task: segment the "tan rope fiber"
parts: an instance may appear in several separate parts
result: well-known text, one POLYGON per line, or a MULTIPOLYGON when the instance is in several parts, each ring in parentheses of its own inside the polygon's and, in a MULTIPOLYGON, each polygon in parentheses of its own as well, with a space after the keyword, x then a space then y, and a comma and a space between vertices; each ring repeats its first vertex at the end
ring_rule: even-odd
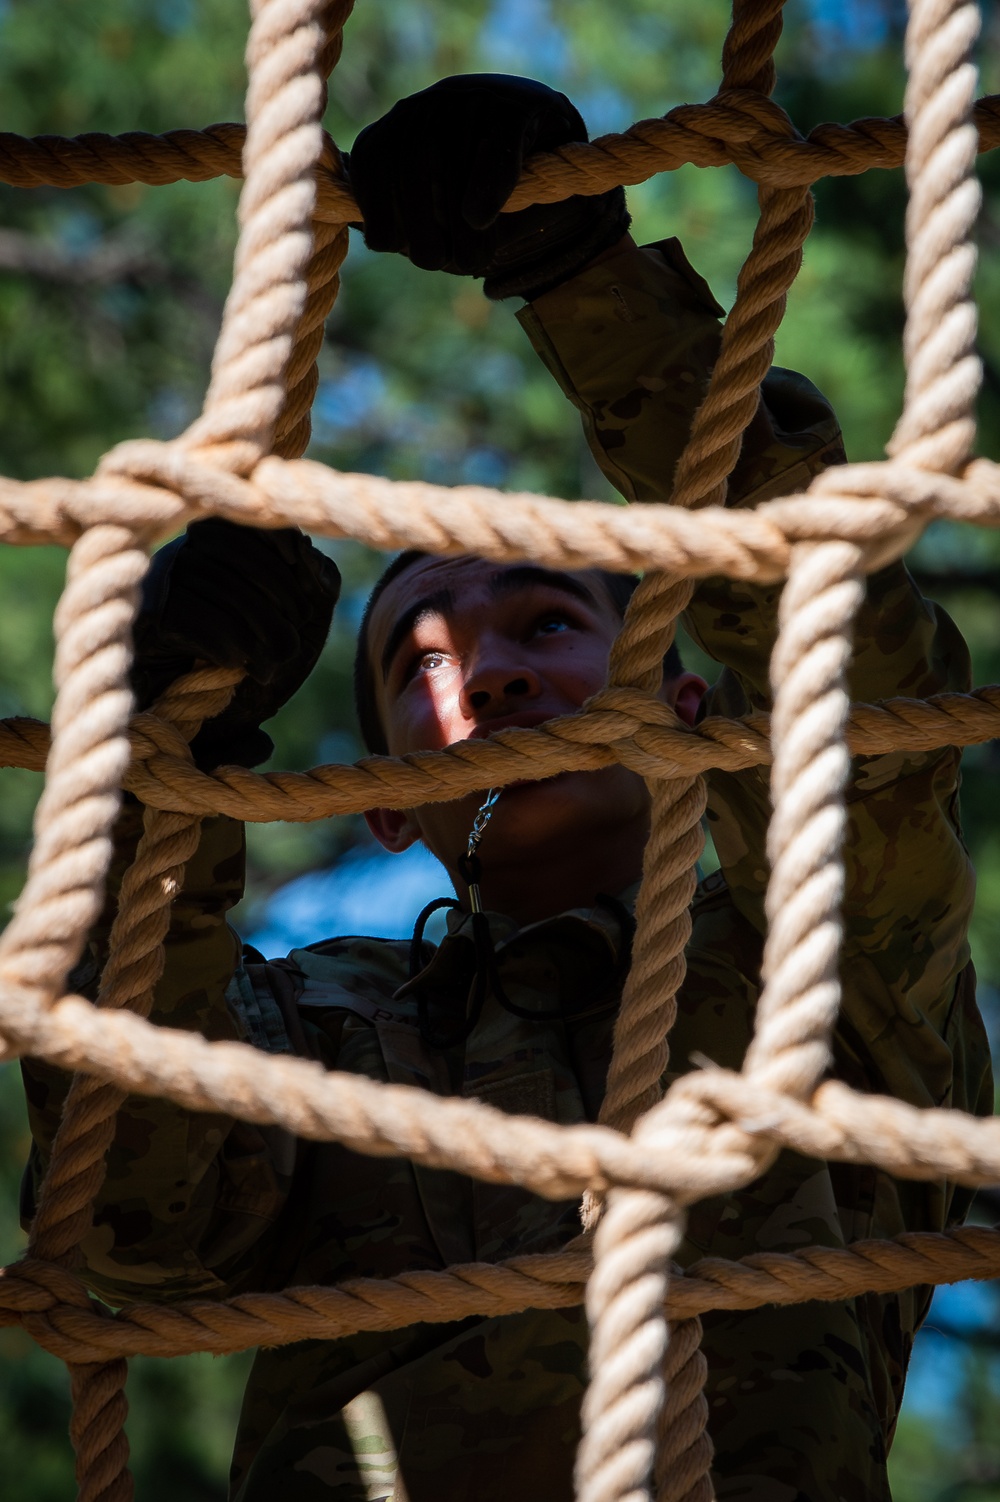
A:
MULTIPOLYGON (((710 715, 692 730, 678 724, 661 703, 623 689, 598 696, 591 711, 548 722, 543 729, 511 729, 440 752, 416 753, 402 759, 371 757, 353 766, 324 765, 305 772, 255 773, 241 767, 222 767, 206 773, 195 768, 175 735, 152 715, 135 715, 130 724, 131 761, 123 785, 153 807, 203 814, 223 813, 246 822, 305 821, 361 811, 374 806, 406 806, 454 800, 470 792, 524 778, 573 770, 593 770, 619 759, 639 771, 654 766, 674 774, 720 768, 731 772, 771 762, 770 716, 759 712, 734 720, 710 715)), ((947 692, 921 700, 903 698, 851 706, 846 725, 846 745, 851 754, 878 755, 900 750, 919 752, 946 746, 975 745, 1000 737, 1000 686, 987 686, 967 694, 947 692)), ((43 771, 49 744, 49 727, 39 720, 17 718, 0 721, 0 765, 43 771)))
MULTIPOLYGON (((704 1362, 668 1360, 675 1382, 665 1382, 663 1360, 669 1334, 662 1307, 668 1262, 657 1254, 680 1239, 684 1222, 669 1197, 617 1190, 609 1207, 609 1223, 595 1241, 595 1272, 590 1287, 610 1285, 602 1297, 587 1295, 594 1360, 578 1468, 578 1490, 589 1501, 627 1502, 644 1490, 660 1434, 671 1434, 671 1444, 660 1445, 659 1496, 693 1501, 713 1492, 708 1474, 713 1449, 704 1432, 708 1406, 688 1389, 696 1372, 704 1378, 704 1362), (599 1354, 607 1344, 636 1353, 630 1363, 599 1354), (632 1341, 623 1340, 622 1323, 627 1323, 632 1341)), ((667 783, 661 774, 648 777, 652 823, 645 856, 631 971, 624 989, 600 1120, 630 1131, 661 1095, 678 992, 685 979, 690 901, 695 889, 707 788, 701 776, 690 783, 667 783)), ((760 385, 773 359, 774 339, 814 216, 809 188, 777 189, 759 188, 760 216, 751 251, 738 277, 736 302, 726 322, 717 360, 673 478, 672 504, 692 511, 725 504, 728 480, 760 398, 760 385)), ((695 584, 668 572, 648 569, 631 599, 611 658, 609 681, 656 694, 678 616, 690 601, 695 584)), ((773 54, 782 30, 783 0, 736 0, 723 54, 722 97, 740 88, 767 98, 775 85, 773 54)), ((696 1319, 681 1327, 696 1354, 702 1329, 696 1319)), ((595 1206, 584 1201, 584 1223, 594 1224, 595 1206)))
POLYGON ((668 1345, 664 1308, 670 1259, 682 1239, 685 1219, 672 1197, 650 1191, 613 1189, 594 1235, 594 1269, 587 1283, 586 1305, 590 1331, 590 1381, 582 1403, 582 1435, 577 1455, 576 1482, 578 1502, 603 1502, 644 1496, 653 1470, 657 1424, 664 1405, 663 1367, 668 1345))
MULTIPOLYGON (((495 1317, 529 1308, 567 1307, 581 1302, 591 1263, 588 1253, 568 1251, 510 1259, 499 1264, 477 1263, 453 1266, 445 1272, 413 1271, 390 1279, 352 1278, 333 1286, 294 1287, 282 1292, 245 1294, 228 1301, 190 1300, 168 1305, 134 1303, 112 1316, 93 1307, 77 1277, 48 1263, 23 1260, 10 1266, 0 1278, 0 1325, 21 1323, 40 1344, 62 1360, 84 1363, 131 1355, 168 1356, 205 1351, 218 1355, 305 1338, 339 1339, 361 1331, 387 1331, 420 1322, 449 1322, 477 1313, 495 1317)), ((753 1309, 765 1304, 786 1306, 816 1300, 837 1301, 868 1293, 971 1279, 990 1280, 1000 1275, 1000 1235, 990 1228, 966 1227, 946 1233, 908 1233, 892 1241, 860 1241, 843 1248, 812 1247, 793 1254, 759 1253, 735 1262, 709 1258, 672 1273, 666 1308, 673 1320, 712 1310, 753 1309)))
POLYGON ((315 170, 322 152, 321 116, 327 92, 318 62, 327 42, 323 26, 327 11, 325 0, 251 0, 252 25, 248 42, 247 132, 243 150, 245 179, 239 206, 240 233, 234 264, 234 276, 213 358, 212 375, 202 414, 176 442, 181 449, 208 449, 216 466, 247 473, 271 448, 276 426, 286 400, 286 378, 295 335, 301 326, 307 299, 306 272, 313 253, 312 223, 316 200, 315 170))
MULTIPOLYGON (((804 186, 825 178, 900 167, 906 151, 906 128, 901 117, 860 119, 849 124, 826 123, 815 126, 805 138, 789 132, 784 111, 754 93, 735 90, 702 104, 679 105, 662 118, 641 121, 627 131, 531 158, 506 208, 511 212, 535 202, 555 201, 575 193, 600 193, 618 184, 633 185, 689 163, 706 168, 735 162, 747 176, 775 187, 804 186)), ((93 132, 70 138, 48 135, 29 138, 0 131, 0 181, 19 188, 70 187, 87 183, 164 185, 181 180, 204 181, 220 176, 241 177, 244 125, 218 122, 201 130, 179 129, 156 135, 138 131, 116 136, 93 132)), ((359 219, 357 206, 341 173, 337 149, 326 135, 317 177, 317 216, 335 225, 359 219)), ((982 152, 1000 146, 1000 94, 978 100, 973 118, 982 152)))
MULTIPOLYGON (((110 851, 109 830, 118 809, 120 784, 128 749, 126 734, 130 700, 125 684, 128 661, 126 636, 136 604, 136 586, 147 564, 131 533, 117 527, 96 527, 82 537, 71 554, 66 590, 56 616, 56 699, 46 784, 36 811, 36 836, 27 886, 0 943, 0 973, 14 994, 19 989, 37 1005, 48 1006, 64 987, 67 972, 78 957, 86 931, 98 916, 98 898, 110 851)), ((71 1429, 80 1502, 129 1502, 132 1492, 127 1470, 128 1448, 124 1435, 126 1363, 116 1360, 98 1365, 69 1365, 74 1408, 71 1429)), ((67 1149, 42 1197, 45 1210, 69 1196, 78 1212, 67 1243, 61 1235, 62 1212, 44 1216, 40 1230, 41 1255, 58 1263, 70 1257, 81 1222, 78 1190, 82 1183, 87 1203, 94 1185, 87 1158, 103 1152, 107 1137, 98 1126, 77 1164, 80 1141, 90 1135, 89 1104, 97 1099, 112 1112, 122 1099, 111 1087, 83 1078, 71 1092, 65 1137, 67 1149)))
POLYGON ((658 1416, 653 1471, 653 1491, 657 1502, 709 1502, 714 1494, 710 1472, 714 1451, 707 1429, 708 1405, 704 1390, 708 1371, 706 1359, 701 1349, 702 1325, 696 1316, 668 1324, 668 1343, 663 1369, 663 1379, 667 1398, 658 1416))
POLYGON ((907 255, 904 288, 907 315, 904 342, 907 376, 904 409, 888 450, 926 468, 958 472, 971 456, 975 434, 975 403, 983 374, 975 349, 977 318, 972 286, 977 256, 973 235, 982 195, 975 173, 976 135, 971 119, 978 79, 971 55, 980 31, 979 6, 969 0, 952 4, 943 1, 914 8, 907 34, 908 82, 905 112, 910 129, 905 166, 910 193, 906 219, 907 255))
MULTIPOLYGON (((146 808, 144 830, 134 860, 123 880, 118 913, 109 936, 110 956, 101 981, 98 1007, 124 1007, 148 1017, 164 962, 164 943, 170 919, 170 903, 182 890, 185 865, 198 848, 201 817, 146 808)), ((127 1098, 127 1091, 91 1076, 76 1075, 70 1085, 32 1225, 27 1256, 65 1267, 75 1266, 81 1242, 91 1226, 94 1198, 104 1180, 106 1155, 113 1140, 117 1114, 127 1098)), ((124 1434, 126 1362, 116 1359, 102 1364, 69 1364, 76 1422, 72 1431, 80 1496, 128 1502, 134 1491, 127 1471, 128 1445, 124 1434)), ((214 671, 182 677, 155 706, 157 713, 191 739, 203 720, 221 712, 232 695, 236 675, 214 671)))
MULTIPOLYGON (((279 433, 284 452, 297 457, 309 439, 308 411, 316 385, 315 363, 324 320, 336 293, 336 270, 346 250, 346 230, 313 253, 314 169, 321 151, 321 115, 326 102, 325 76, 339 54, 341 29, 351 5, 318 0, 305 8, 255 0, 247 56, 249 71, 245 173, 234 284, 228 297, 203 415, 178 442, 181 447, 209 446, 226 467, 251 469, 279 433)), ((182 889, 186 863, 199 846, 200 817, 147 809, 135 859, 123 882, 98 1004, 149 1015, 163 965, 171 902, 182 889)), ((117 1115, 127 1096, 119 1087, 78 1074, 71 1083, 32 1228, 29 1255, 70 1264, 89 1225, 117 1115)), ((80 1498, 104 1502, 128 1502, 133 1493, 124 1431, 126 1364, 118 1360, 101 1365, 70 1366, 76 1424, 72 1427, 80 1498)), ((239 674, 220 686, 190 676, 153 708, 188 740, 229 702, 239 674)))
POLYGON ((594 1326, 578 1481, 589 1502, 701 1502, 711 1496, 699 1311, 829 1298, 998 1273, 1000 1233, 976 1230, 670 1269, 687 1203, 751 1183, 781 1149, 880 1167, 896 1176, 978 1183, 1000 1181, 1000 1124, 821 1084, 838 1000, 842 803, 848 756, 980 742, 1000 733, 1000 688, 848 708, 843 683, 861 577, 900 556, 935 517, 1000 526, 1000 468, 971 458, 977 370, 972 292, 975 152, 1000 143, 1000 101, 974 101, 977 10, 968 0, 913 0, 906 119, 817 126, 805 140, 771 99, 780 0, 737 0, 717 98, 529 163, 507 209, 639 180, 682 163, 735 164, 760 185, 761 220, 669 504, 627 508, 339 474, 304 459, 319 349, 356 209, 320 119, 350 0, 254 0, 247 125, 154 136, 0 139, 0 177, 17 184, 193 180, 246 170, 236 268, 203 415, 175 443, 128 442, 108 454, 91 480, 0 481, 0 539, 16 545, 56 541, 72 548, 57 626, 54 723, 0 722, 0 761, 47 770, 26 887, 0 944, 0 1033, 9 1047, 76 1071, 26 1259, 0 1274, 0 1323, 19 1323, 72 1367, 80 1492, 90 1502, 127 1502, 123 1359, 133 1352, 219 1351, 581 1301, 585 1295, 594 1326), (654 800, 632 974, 623 999, 601 1123, 564 1127, 190 1035, 148 1022, 169 914, 201 817, 313 819, 375 806, 409 807, 494 785, 620 762, 647 778, 654 800), (578 715, 437 752, 294 774, 195 769, 185 741, 232 689, 232 674, 200 673, 130 723, 129 632, 149 546, 204 515, 430 552, 645 572, 614 654, 610 682, 578 715), (607 1206, 589 1250, 169 1307, 136 1305, 114 1316, 92 1301, 72 1264, 88 1226, 117 1102, 132 1091, 494 1181, 607 1206), (812 220, 808 185, 821 176, 899 165, 905 152, 909 186, 905 405, 887 461, 828 470, 801 493, 730 511, 724 495, 812 220), (705 771, 771 763, 775 799, 765 989, 743 1073, 708 1068, 682 1078, 659 1100, 687 935, 705 771), (775 712, 685 729, 655 696, 661 655, 697 578, 788 581, 772 668, 775 712), (123 784, 148 804, 140 850, 123 883, 99 1008, 65 992, 66 978, 102 905, 111 834, 123 784))

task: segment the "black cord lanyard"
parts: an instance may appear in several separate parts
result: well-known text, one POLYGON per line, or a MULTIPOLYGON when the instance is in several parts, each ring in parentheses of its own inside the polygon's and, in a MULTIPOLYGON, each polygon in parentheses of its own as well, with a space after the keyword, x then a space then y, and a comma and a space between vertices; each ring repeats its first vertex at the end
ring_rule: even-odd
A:
MULTIPOLYGON (((474 818, 466 850, 456 863, 469 891, 470 919, 475 956, 475 978, 465 1014, 460 1024, 447 1032, 435 1029, 430 1018, 428 1000, 422 988, 417 991, 418 1018, 422 1037, 429 1046, 443 1049, 462 1043, 469 1037, 478 1022, 491 989, 498 1003, 509 1013, 523 1020, 539 1022, 564 1021, 574 1014, 561 1006, 543 1009, 522 1007, 512 1001, 502 984, 488 919, 482 907, 480 884, 482 869, 478 849, 502 789, 492 789, 474 818)), ((631 962, 631 943, 635 927, 634 919, 621 902, 605 894, 596 894, 596 901, 610 910, 618 920, 621 930, 620 952, 614 980, 623 980, 631 962)), ((460 910, 461 904, 454 898, 439 898, 427 905, 417 918, 409 950, 409 979, 414 980, 420 972, 425 927, 432 914, 444 908, 460 910)))
MULTIPOLYGON (((474 818, 465 853, 459 858, 458 867, 468 887, 476 965, 473 989, 462 1024, 446 1033, 436 1030, 431 1022, 427 999, 422 989, 417 992, 418 1018, 422 1037, 431 1047, 446 1048, 464 1042, 470 1035, 479 1020, 492 982, 497 983, 496 962, 488 920, 483 910, 480 889, 481 865, 478 848, 503 789, 490 789, 474 818)), ((444 897, 429 904, 418 917, 410 949, 410 979, 414 978, 420 964, 424 929, 431 914, 445 907, 460 909, 460 902, 444 897)))

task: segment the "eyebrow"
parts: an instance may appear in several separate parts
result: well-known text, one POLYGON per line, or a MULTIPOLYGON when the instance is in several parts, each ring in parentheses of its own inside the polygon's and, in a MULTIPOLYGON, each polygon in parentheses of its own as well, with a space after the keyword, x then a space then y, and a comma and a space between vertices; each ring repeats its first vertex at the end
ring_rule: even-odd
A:
POLYGON ((431 615, 444 614, 454 609, 455 599, 453 591, 449 589, 443 589, 423 598, 407 608, 393 626, 381 656, 381 669, 383 681, 387 679, 393 661, 401 645, 420 620, 431 615))
MULTIPOLYGON (((543 587, 564 593, 596 609, 600 608, 597 599, 589 588, 577 579, 565 573, 534 565, 521 565, 505 570, 500 570, 490 576, 490 590, 495 598, 533 587, 543 587)), ((406 610, 393 626, 381 655, 381 667, 383 682, 387 680, 394 658, 405 639, 420 621, 430 615, 445 614, 455 609, 455 596, 451 589, 443 589, 416 602, 406 610)))
POLYGON ((599 608, 597 598, 590 589, 579 580, 566 573, 534 565, 522 565, 494 573, 490 580, 491 590, 495 597, 514 592, 527 587, 546 587, 566 594, 594 608, 599 608))

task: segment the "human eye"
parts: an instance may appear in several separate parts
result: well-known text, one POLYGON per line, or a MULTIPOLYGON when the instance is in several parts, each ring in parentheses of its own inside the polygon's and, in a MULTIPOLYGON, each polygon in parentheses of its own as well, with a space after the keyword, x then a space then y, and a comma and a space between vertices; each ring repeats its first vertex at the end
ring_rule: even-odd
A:
POLYGON ((448 655, 444 650, 423 648, 414 652, 405 664, 401 677, 401 682, 403 686, 422 674, 431 673, 441 668, 446 663, 448 655))
POLYGON ((533 626, 533 634, 544 636, 557 635, 577 628, 578 623, 573 616, 571 611, 561 608, 551 608, 544 611, 536 617, 533 626))
POLYGON ((443 665, 446 655, 443 651, 435 650, 430 650, 422 653, 418 656, 415 665, 416 670, 432 671, 443 665))

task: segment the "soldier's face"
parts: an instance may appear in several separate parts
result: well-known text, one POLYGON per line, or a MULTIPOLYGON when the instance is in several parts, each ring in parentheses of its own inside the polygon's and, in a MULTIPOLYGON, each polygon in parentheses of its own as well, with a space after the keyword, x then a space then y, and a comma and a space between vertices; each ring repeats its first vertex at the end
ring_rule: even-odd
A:
MULTIPOLYGON (((556 572, 527 565, 497 565, 471 556, 452 559, 428 558, 406 570, 388 585, 376 606, 370 626, 370 648, 382 722, 391 755, 442 748, 462 739, 484 737, 505 727, 530 727, 576 710, 605 683, 610 649, 622 620, 597 572, 556 572)), ((510 786, 502 796, 483 847, 484 861, 530 860, 544 842, 583 838, 591 841, 648 819, 647 791, 641 778, 617 765, 595 772, 569 774, 510 786)), ((474 794, 455 803, 430 805, 406 814, 378 810, 368 821, 386 847, 400 850, 420 837, 453 871, 483 794, 474 794)))

